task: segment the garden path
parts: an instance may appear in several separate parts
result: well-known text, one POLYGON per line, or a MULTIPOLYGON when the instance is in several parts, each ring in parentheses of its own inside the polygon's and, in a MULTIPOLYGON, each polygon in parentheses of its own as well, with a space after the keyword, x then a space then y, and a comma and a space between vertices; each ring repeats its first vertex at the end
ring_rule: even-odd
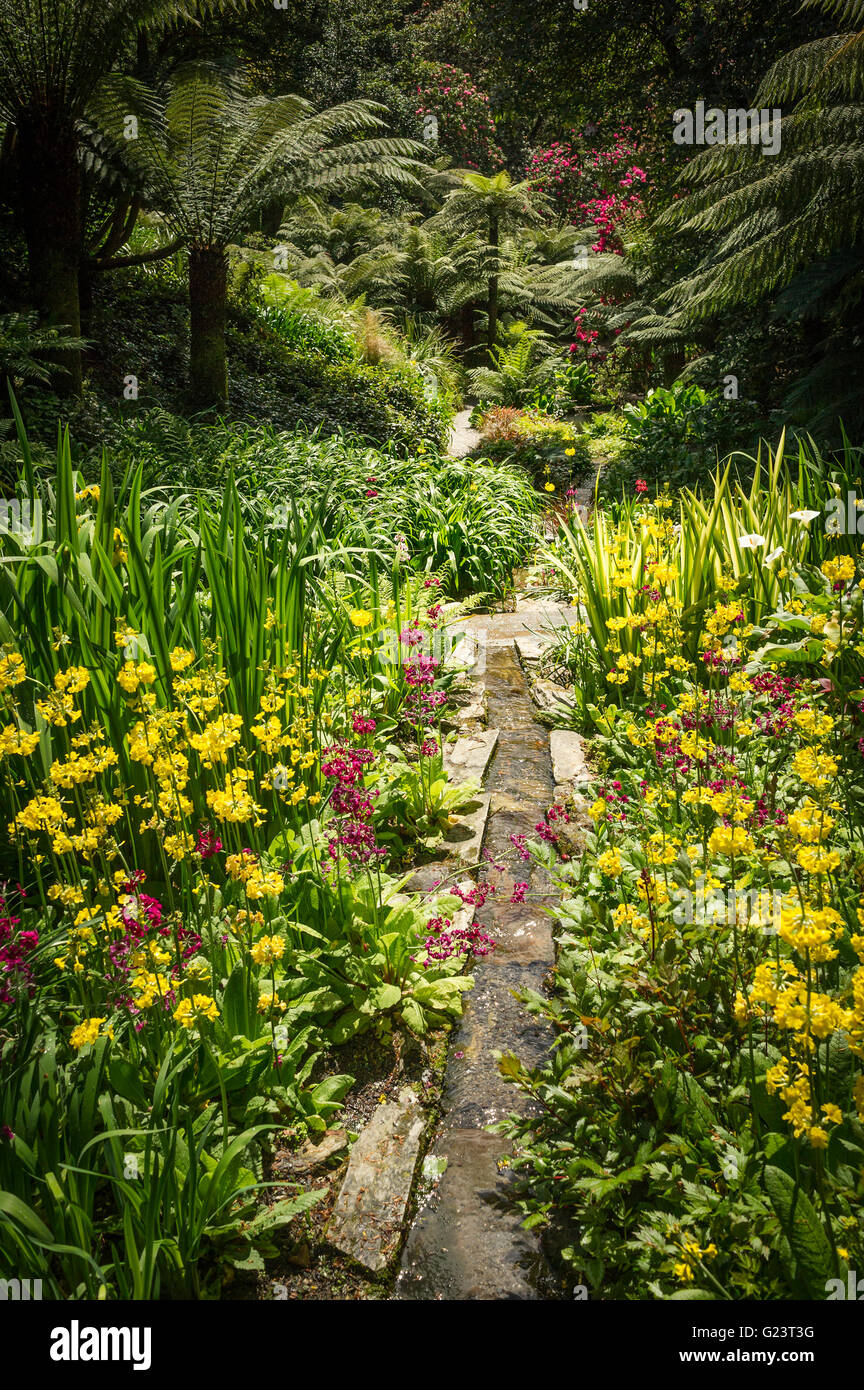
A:
POLYGON ((419 1209, 406 1241, 395 1293, 397 1299, 531 1300, 555 1295, 536 1232, 525 1232, 506 1203, 507 1165, 500 1161, 505 1141, 485 1127, 515 1111, 526 1112, 531 1102, 502 1078, 494 1053, 514 1052, 527 1065, 540 1064, 553 1041, 549 1026, 529 1015, 513 996, 513 990, 540 989, 555 959, 551 920, 542 909, 557 901, 544 872, 514 859, 512 836, 531 835, 553 798, 553 773, 548 734, 538 722, 515 642, 572 619, 558 604, 519 597, 515 613, 475 615, 460 625, 476 639, 474 678, 485 683, 489 725, 500 733, 485 785, 492 802, 483 846, 489 857, 479 877, 491 879, 497 890, 478 912, 478 920, 498 943, 494 952, 474 964, 475 988, 466 998, 465 1014, 453 1034, 445 1081, 442 1114, 427 1159, 427 1172, 446 1159, 444 1175, 419 1209), (524 903, 511 903, 515 880, 530 882, 524 903), (503 872, 492 865, 510 860, 503 872))
POLYGON ((480 441, 480 432, 469 425, 472 411, 468 409, 457 413, 453 420, 448 451, 450 457, 464 457, 477 447, 480 441))

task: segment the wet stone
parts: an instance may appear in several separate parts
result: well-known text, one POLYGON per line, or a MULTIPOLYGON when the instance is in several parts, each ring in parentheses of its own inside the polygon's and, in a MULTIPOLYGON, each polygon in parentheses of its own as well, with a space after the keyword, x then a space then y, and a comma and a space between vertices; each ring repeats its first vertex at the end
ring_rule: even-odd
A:
POLYGON ((396 1102, 389 1101, 376 1110, 352 1149, 347 1171, 327 1229, 327 1239, 332 1246, 373 1273, 383 1271, 395 1256, 401 1243, 402 1223, 412 1187, 425 1123, 424 1114, 417 1096, 410 1088, 404 1087, 396 1102))
POLYGON ((499 1168, 501 1138, 474 1128, 450 1130, 435 1144, 434 1155, 447 1160, 447 1169, 430 1200, 420 1211, 407 1241, 395 1295, 398 1300, 537 1300, 546 1271, 535 1234, 521 1230, 519 1213, 511 1208, 508 1198, 509 1179, 499 1168))
MULTIPOLYGON (((532 836, 552 798, 553 777, 548 734, 535 720, 535 709, 513 639, 527 635, 527 625, 540 626, 536 610, 469 620, 487 631, 485 680, 489 721, 499 734, 487 775, 485 845, 493 861, 507 861, 509 868, 500 873, 487 864, 481 873, 496 888, 477 912, 477 920, 498 944, 490 954, 471 963, 475 986, 464 998, 464 1011, 451 1036, 439 1130, 429 1160, 447 1164, 433 1195, 419 1210, 404 1247, 396 1299, 534 1300, 550 1285, 537 1232, 523 1232, 518 1214, 508 1200, 506 1139, 483 1128, 513 1112, 532 1116, 536 1101, 502 1077, 495 1053, 514 1052, 528 1068, 541 1064, 555 1041, 549 1021, 529 1013, 516 994, 526 990, 541 992, 555 955, 551 920, 543 910, 553 890, 544 873, 514 858, 511 834, 532 836), (514 882, 529 880, 525 902, 510 903, 514 882)), ((482 844, 471 846, 477 863, 482 844)))
POLYGON ((549 643, 532 634, 526 634, 515 639, 515 646, 521 661, 528 664, 534 664, 538 662, 546 649, 549 643))

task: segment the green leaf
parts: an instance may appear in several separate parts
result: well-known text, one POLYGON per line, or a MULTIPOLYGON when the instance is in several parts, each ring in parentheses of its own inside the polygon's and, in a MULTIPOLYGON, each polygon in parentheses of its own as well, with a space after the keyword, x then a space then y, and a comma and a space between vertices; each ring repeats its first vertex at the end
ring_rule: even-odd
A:
POLYGON ((13 1219, 26 1230, 40 1240, 50 1242, 53 1238, 52 1233, 31 1208, 13 1193, 0 1190, 0 1211, 13 1219))
POLYGON ((108 1068, 108 1073, 113 1089, 121 1096, 141 1109, 145 1109, 149 1104, 149 1098, 142 1084, 139 1068, 129 1060, 118 1058, 111 1061, 108 1068))
POLYGON ((247 976, 246 966, 242 962, 237 964, 232 972, 224 991, 222 1003, 223 1022, 230 1036, 248 1035, 247 976))
POLYGON ((809 1298, 823 1300, 826 1294, 826 1283, 836 1272, 832 1250, 820 1220, 808 1197, 792 1177, 779 1168, 769 1165, 765 1170, 765 1188, 792 1251, 797 1278, 809 1298))

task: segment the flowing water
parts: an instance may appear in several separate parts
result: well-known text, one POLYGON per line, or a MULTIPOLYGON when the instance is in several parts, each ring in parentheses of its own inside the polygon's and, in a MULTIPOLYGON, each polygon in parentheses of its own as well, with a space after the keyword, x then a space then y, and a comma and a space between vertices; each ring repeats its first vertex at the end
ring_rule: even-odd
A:
POLYGON ((492 953, 474 964, 475 989, 466 996, 465 1015, 452 1035, 441 1118, 430 1152, 432 1161, 445 1159, 447 1166, 435 1190, 419 1210, 405 1245, 395 1296, 401 1299, 531 1300, 555 1295, 536 1232, 521 1230, 518 1216, 507 1204, 507 1165, 498 1166, 507 1142, 484 1127, 512 1112, 527 1113, 532 1102, 500 1076, 494 1052, 513 1052, 528 1066, 540 1063, 550 1049, 553 1030, 544 1022, 528 1015, 513 995, 513 990, 540 989, 555 957, 550 919, 541 908, 556 901, 543 871, 516 858, 511 835, 531 835, 552 799, 553 781, 547 731, 534 720, 534 707, 510 634, 511 620, 496 645, 491 627, 485 678, 488 701, 488 726, 501 732, 486 784, 492 798, 484 846, 498 863, 509 862, 504 873, 487 864, 483 873, 496 887, 476 917, 498 944, 492 953), (516 880, 530 881, 525 903, 509 902, 516 880))

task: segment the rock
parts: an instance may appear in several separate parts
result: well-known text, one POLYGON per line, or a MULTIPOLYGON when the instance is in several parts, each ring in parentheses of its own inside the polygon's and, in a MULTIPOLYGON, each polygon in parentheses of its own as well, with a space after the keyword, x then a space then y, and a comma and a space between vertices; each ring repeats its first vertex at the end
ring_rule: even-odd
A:
POLYGON ((550 645, 549 640, 541 638, 531 633, 515 636, 515 645, 521 661, 527 664, 534 664, 538 662, 550 645))
POLYGON ((452 818, 452 823, 445 834, 441 847, 442 857, 456 859, 467 865, 479 863, 483 837, 489 813, 490 797, 488 793, 480 793, 469 805, 467 809, 452 818))
POLYGON ((498 730, 488 730, 459 737, 454 743, 445 746, 443 752, 444 767, 449 779, 457 784, 471 780, 481 783, 489 765, 499 737, 498 730))
POLYGON ((487 717, 487 699, 484 681, 473 680, 463 674, 455 680, 449 692, 449 702, 456 706, 454 711, 444 716, 442 720, 442 728, 446 731, 458 731, 464 733, 477 733, 485 726, 487 717))
POLYGON ((486 719, 486 708, 485 697, 481 696, 478 700, 463 707, 458 714, 458 725, 464 728, 484 724, 486 719))
POLYGON ((327 1239, 332 1246, 374 1274, 385 1270, 397 1253, 401 1242, 403 1220, 411 1192, 425 1123, 424 1115, 418 1096, 408 1087, 404 1087, 396 1101, 390 1101, 378 1107, 352 1149, 347 1171, 327 1229, 327 1239))
POLYGON ((559 610, 559 605, 555 600, 547 598, 539 598, 527 595, 517 595, 515 603, 515 611, 519 613, 528 613, 540 616, 549 616, 555 623, 559 610))
POLYGON ((573 708, 575 704, 574 692, 552 681, 539 678, 531 683, 531 694, 538 706, 544 710, 550 710, 556 706, 562 705, 568 708, 573 708))
POLYGON ((443 669, 449 671, 465 667, 469 672, 475 669, 482 669, 483 665, 481 657, 485 635, 482 631, 478 632, 461 625, 446 628, 443 669))
POLYGON ((316 1144, 307 1139, 298 1151, 280 1157, 275 1170, 280 1174, 285 1173, 298 1174, 308 1172, 347 1147, 348 1139, 347 1130, 341 1129, 327 1130, 316 1144))
POLYGON ((553 730, 550 734, 550 749, 553 765, 553 776, 556 784, 573 784, 589 781, 591 776, 584 757, 582 736, 572 731, 566 730, 553 730))

